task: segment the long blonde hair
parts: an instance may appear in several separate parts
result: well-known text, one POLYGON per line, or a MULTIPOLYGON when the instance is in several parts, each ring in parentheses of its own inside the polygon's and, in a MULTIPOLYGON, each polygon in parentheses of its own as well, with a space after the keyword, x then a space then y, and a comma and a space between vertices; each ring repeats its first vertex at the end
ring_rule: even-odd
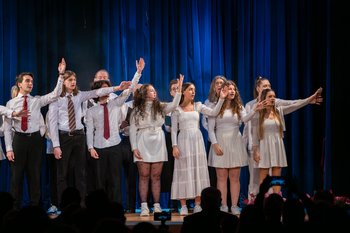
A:
MULTIPOLYGON (((264 135, 264 125, 265 115, 267 112, 267 110, 265 108, 259 111, 259 126, 258 134, 260 140, 262 140, 264 135)), ((279 129, 280 137, 283 138, 283 130, 284 128, 283 123, 281 117, 280 111, 274 106, 272 109, 273 112, 276 117, 279 124, 279 129)), ((261 101, 265 100, 268 93, 270 92, 274 92, 274 90, 270 89, 264 89, 261 93, 261 101)))

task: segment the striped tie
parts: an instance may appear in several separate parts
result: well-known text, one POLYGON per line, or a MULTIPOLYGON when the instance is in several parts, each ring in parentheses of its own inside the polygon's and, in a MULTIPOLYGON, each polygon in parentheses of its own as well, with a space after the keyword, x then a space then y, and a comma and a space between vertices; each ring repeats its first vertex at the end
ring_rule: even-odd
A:
POLYGON ((68 113, 69 125, 70 131, 72 131, 76 129, 76 124, 75 115, 74 106, 73 102, 71 98, 72 98, 72 95, 69 95, 67 96, 68 100, 68 113))

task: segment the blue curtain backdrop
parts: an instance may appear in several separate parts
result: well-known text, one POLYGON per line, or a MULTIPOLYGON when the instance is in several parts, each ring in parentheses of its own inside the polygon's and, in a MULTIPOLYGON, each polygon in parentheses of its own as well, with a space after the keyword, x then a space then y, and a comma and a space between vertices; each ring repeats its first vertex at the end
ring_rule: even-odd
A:
MULTIPOLYGON (((252 99, 253 87, 256 75, 262 75, 268 77, 279 98, 288 99, 306 98, 320 86, 324 88, 325 103, 321 106, 308 106, 286 117, 287 129, 284 137, 289 165, 285 173, 296 177, 300 188, 309 193, 321 188, 332 189, 337 194, 349 194, 349 187, 339 184, 344 177, 339 169, 345 168, 342 162, 344 158, 334 152, 336 143, 335 127, 340 125, 331 120, 337 116, 334 110, 336 101, 334 91, 336 84, 331 78, 340 62, 334 51, 342 50, 335 40, 337 33, 333 27, 341 18, 334 12, 335 7, 330 0, 313 1, 309 0, 286 1, 274 0, 168 0, 100 0, 60 0, 0 0, 0 104, 5 105, 10 97, 10 88, 14 83, 16 75, 24 71, 31 71, 35 74, 33 94, 42 95, 52 90, 56 82, 58 61, 63 57, 67 60, 67 69, 75 71, 80 89, 87 90, 94 74, 98 69, 105 68, 110 72, 111 79, 114 84, 131 79, 135 71, 135 60, 142 56, 147 64, 140 82, 153 84, 157 90, 161 100, 169 101, 168 82, 182 73, 186 80, 196 84, 196 100, 202 101, 206 100, 211 80, 216 75, 220 74, 237 82, 244 104, 252 99)), ((0 190, 8 191, 10 171, 7 161, 1 161, 0 190)), ((242 172, 242 195, 246 197, 248 173, 246 167, 242 172)), ((44 198, 48 191, 43 184, 44 198)), ((44 163, 43 175, 47 170, 44 163)))

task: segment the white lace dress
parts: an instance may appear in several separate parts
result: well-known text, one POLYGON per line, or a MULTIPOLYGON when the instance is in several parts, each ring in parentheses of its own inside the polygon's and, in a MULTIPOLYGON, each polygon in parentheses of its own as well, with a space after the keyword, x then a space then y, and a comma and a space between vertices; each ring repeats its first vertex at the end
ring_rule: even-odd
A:
POLYGON ((216 116, 222 105, 223 101, 219 101, 217 105, 212 109, 199 102, 195 103, 195 111, 191 111, 187 112, 183 111, 181 107, 179 107, 172 113, 172 144, 178 146, 180 153, 180 158, 175 160, 173 178, 171 190, 171 199, 192 199, 200 195, 203 189, 210 186, 206 152, 202 133, 199 126, 200 122, 200 113, 216 116))

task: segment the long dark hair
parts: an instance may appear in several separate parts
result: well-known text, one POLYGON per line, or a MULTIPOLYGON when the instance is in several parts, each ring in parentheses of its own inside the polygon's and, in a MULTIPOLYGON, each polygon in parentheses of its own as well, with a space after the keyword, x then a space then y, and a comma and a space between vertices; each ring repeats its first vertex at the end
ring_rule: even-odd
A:
MULTIPOLYGON (((144 84, 138 89, 136 89, 133 98, 133 114, 135 117, 135 121, 138 122, 138 117, 141 117, 143 120, 146 115, 146 108, 145 110, 146 104, 146 99, 148 92, 148 88, 150 87, 154 87, 150 84, 144 84)), ((157 97, 153 102, 152 106, 152 110, 151 115, 152 113, 152 117, 155 121, 157 119, 157 115, 159 114, 163 117, 165 116, 163 111, 164 107, 160 102, 157 97)))

